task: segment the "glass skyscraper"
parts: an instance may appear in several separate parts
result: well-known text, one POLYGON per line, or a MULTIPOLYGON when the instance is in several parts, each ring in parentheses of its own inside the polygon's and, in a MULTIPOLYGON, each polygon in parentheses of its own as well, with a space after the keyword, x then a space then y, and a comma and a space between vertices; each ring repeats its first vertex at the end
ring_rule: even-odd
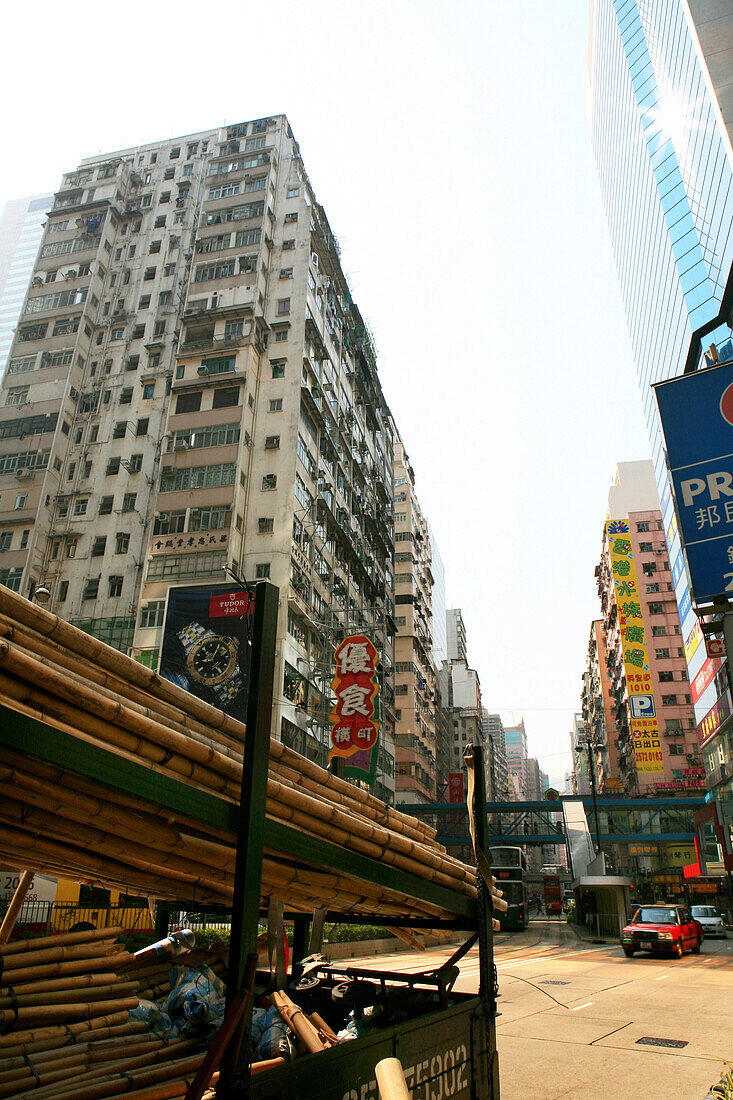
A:
POLYGON ((53 201, 53 195, 47 194, 18 199, 7 203, 0 219, 0 377, 5 368, 13 337, 13 329, 18 319, 35 263, 43 231, 45 216, 53 201))
MULTIPOLYGON (((698 722, 710 711, 724 686, 719 678, 697 677, 707 660, 700 628, 691 604, 687 576, 666 475, 664 449, 652 384, 732 357, 731 328, 733 245, 733 150, 731 143, 733 98, 733 0, 590 0, 587 81, 587 103, 592 141, 646 417, 669 552, 652 583, 663 596, 673 590, 680 610, 682 636, 669 642, 687 659, 690 683, 674 685, 693 700, 698 722)), ((701 763, 693 753, 686 765, 701 763)))

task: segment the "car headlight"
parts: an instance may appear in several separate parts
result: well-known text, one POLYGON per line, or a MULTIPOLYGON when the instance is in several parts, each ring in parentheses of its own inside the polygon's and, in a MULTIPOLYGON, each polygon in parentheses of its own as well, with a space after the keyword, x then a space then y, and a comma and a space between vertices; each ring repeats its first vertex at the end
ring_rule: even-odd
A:
POLYGON ((628 934, 623 934, 622 937, 622 942, 631 942, 632 940, 632 936, 628 934))
POLYGON ((659 939, 664 940, 670 940, 674 939, 674 934, 666 932, 661 932, 658 936, 659 939))

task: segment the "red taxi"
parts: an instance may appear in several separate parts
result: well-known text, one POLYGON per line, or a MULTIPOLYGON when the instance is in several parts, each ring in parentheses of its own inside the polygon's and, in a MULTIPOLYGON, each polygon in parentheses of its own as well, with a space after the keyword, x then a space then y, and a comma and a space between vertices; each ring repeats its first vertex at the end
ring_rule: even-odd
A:
POLYGON ((697 954, 704 937, 702 927, 692 916, 688 908, 684 906, 659 903, 639 906, 634 912, 630 923, 622 930, 621 943, 627 957, 632 957, 637 950, 660 954, 671 954, 679 959, 687 950, 697 954))

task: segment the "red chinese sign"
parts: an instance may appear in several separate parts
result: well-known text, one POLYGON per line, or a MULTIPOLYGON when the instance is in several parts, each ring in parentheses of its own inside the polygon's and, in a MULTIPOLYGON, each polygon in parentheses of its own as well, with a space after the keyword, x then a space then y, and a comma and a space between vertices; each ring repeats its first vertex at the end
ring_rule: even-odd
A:
POLYGON ((449 803, 462 803, 466 801, 464 789, 464 776, 462 772, 459 773, 449 773, 449 803))
POLYGON ((377 673, 377 651, 370 639, 364 635, 353 635, 345 638, 336 649, 334 655, 336 670, 331 686, 337 700, 330 714, 331 728, 331 748, 329 759, 335 756, 350 757, 360 751, 373 749, 377 741, 379 724, 375 714, 378 690, 377 673))

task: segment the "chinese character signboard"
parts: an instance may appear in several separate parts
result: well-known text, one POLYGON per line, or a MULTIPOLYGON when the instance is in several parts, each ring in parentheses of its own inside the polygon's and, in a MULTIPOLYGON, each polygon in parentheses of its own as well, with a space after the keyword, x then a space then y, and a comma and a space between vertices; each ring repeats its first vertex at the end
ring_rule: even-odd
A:
POLYGON ((717 732, 725 720, 730 716, 731 710, 729 690, 726 690, 713 705, 697 726, 699 747, 702 748, 717 732))
POLYGON ((464 777, 462 772, 449 774, 449 803, 461 803, 466 802, 464 790, 464 777))
POLYGON ((654 386, 662 425, 680 525, 680 534, 686 553, 694 600, 699 604, 733 592, 733 364, 694 372, 654 386))
POLYGON ((330 715, 331 727, 331 747, 329 759, 338 756, 348 759, 347 776, 374 781, 378 754, 378 731, 379 727, 377 666, 378 654, 371 640, 364 635, 353 635, 345 638, 337 647, 334 654, 335 670, 332 687, 336 700, 330 715))
POLYGON ((693 704, 696 704, 700 697, 714 679, 721 666, 721 660, 709 657, 698 673, 693 679, 691 683, 691 695, 693 704))
POLYGON ((606 523, 610 562, 615 592, 622 649, 622 656, 628 692, 631 733, 634 745, 637 773, 663 773, 664 769, 644 624, 634 555, 627 521, 617 520, 606 523))
POLYGON ((248 650, 248 627, 254 604, 248 592, 228 585, 171 587, 169 591, 160 661, 160 675, 243 722, 246 717, 246 690, 248 650))

